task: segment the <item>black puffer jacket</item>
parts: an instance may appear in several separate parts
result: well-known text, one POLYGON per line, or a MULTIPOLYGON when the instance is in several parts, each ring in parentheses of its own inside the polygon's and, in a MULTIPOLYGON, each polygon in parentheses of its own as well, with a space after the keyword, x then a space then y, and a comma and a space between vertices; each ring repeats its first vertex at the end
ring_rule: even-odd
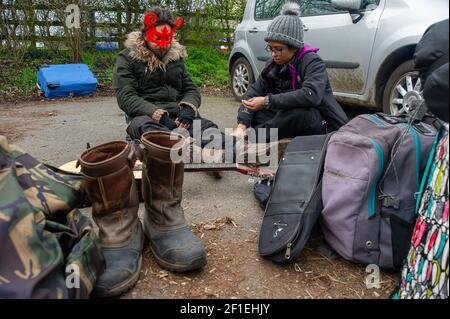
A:
MULTIPOLYGON (((288 110, 295 108, 317 108, 328 123, 330 129, 336 130, 348 122, 347 116, 333 95, 325 65, 321 58, 315 53, 319 50, 306 45, 298 53, 294 59, 287 65, 280 67, 270 60, 258 79, 251 87, 246 95, 246 100, 255 97, 260 97, 269 95, 270 104, 269 109, 276 111, 288 110)), ((255 113, 241 105, 238 115, 238 122, 249 126, 255 113)))
POLYGON ((449 97, 448 93, 449 87, 449 21, 448 19, 434 24, 427 29, 417 46, 414 57, 415 65, 419 71, 423 87, 423 94, 427 105, 431 112, 445 122, 449 122, 449 97))
POLYGON ((428 76, 440 67, 449 61, 449 20, 447 19, 432 25, 426 30, 422 38, 417 45, 414 57, 415 66, 419 71, 422 83, 426 82, 428 76))
POLYGON ((446 63, 435 71, 430 74, 425 84, 423 92, 424 98, 429 109, 432 113, 440 119, 448 123, 449 121, 449 63, 446 63))

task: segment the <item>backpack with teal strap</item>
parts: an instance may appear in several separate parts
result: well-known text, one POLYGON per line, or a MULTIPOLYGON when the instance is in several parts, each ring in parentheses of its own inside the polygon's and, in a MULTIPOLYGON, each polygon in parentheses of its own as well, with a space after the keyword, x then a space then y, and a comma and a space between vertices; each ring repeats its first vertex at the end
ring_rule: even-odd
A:
POLYGON ((321 224, 325 239, 332 248, 344 258, 357 263, 377 265, 386 269, 401 269, 409 247, 409 243, 416 218, 416 199, 420 188, 420 184, 437 132, 434 127, 423 122, 414 120, 408 117, 399 117, 378 113, 373 115, 366 114, 355 118, 335 133, 328 144, 323 181, 323 198, 324 208, 322 212, 321 224))

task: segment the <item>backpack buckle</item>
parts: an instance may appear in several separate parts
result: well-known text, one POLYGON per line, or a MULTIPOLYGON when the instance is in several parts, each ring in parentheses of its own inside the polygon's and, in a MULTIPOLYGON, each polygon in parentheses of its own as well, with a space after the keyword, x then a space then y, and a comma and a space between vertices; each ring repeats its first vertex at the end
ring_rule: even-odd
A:
POLYGON ((393 197, 385 197, 384 199, 383 197, 382 203, 383 207, 388 208, 393 208, 397 210, 400 208, 400 201, 397 199, 393 197))

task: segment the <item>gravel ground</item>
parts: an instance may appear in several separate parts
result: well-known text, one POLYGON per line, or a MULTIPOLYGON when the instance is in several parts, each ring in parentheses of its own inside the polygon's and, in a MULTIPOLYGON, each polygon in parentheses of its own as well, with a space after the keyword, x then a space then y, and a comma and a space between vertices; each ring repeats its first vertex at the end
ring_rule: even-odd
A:
MULTIPOLYGON (((183 206, 188 220, 195 233, 203 239, 208 255, 208 264, 203 270, 186 274, 173 274, 165 271, 157 265, 149 249, 144 250, 144 260, 139 281, 123 298, 388 298, 395 285, 398 274, 382 272, 380 289, 367 289, 365 282, 367 274, 364 266, 352 264, 339 258, 331 258, 320 249, 323 243, 318 231, 297 261, 290 266, 279 266, 261 258, 257 250, 259 228, 263 213, 253 196, 252 189, 253 181, 245 176, 230 172, 224 174, 220 181, 204 173, 187 173, 185 177, 183 206)), ((67 101, 33 102, 16 105, 0 105, 0 134, 4 134, 13 142, 40 160, 52 165, 57 166, 76 159, 89 143, 93 146, 113 140, 123 140, 125 127, 124 115, 117 106, 115 98, 105 97, 67 101)), ((222 128, 234 127, 238 104, 233 99, 226 97, 204 97, 201 109, 202 116, 213 120, 222 128)), ((140 217, 144 213, 141 206, 140 217)))

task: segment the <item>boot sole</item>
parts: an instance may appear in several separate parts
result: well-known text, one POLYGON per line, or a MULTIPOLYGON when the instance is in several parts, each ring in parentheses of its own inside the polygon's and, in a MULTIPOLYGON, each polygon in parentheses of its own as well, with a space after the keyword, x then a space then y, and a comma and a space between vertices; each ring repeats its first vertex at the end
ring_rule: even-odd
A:
POLYGON ((140 273, 142 266, 142 256, 140 256, 136 273, 128 280, 124 282, 120 285, 112 289, 106 294, 93 294, 92 297, 99 298, 112 298, 117 297, 127 292, 133 288, 137 282, 139 278, 140 273))
MULTIPOLYGON (((122 283, 118 286, 108 291, 108 293, 104 294, 92 294, 92 297, 97 298, 112 298, 117 297, 127 292, 133 288, 137 282, 139 278, 140 273, 142 266, 142 261, 143 259, 142 254, 142 252, 139 258, 137 270, 128 280, 122 283)), ((141 227, 142 234, 141 232, 142 240, 142 245, 140 251, 141 249, 141 253, 146 245, 146 243, 147 239, 142 228, 141 227)))
POLYGON ((169 271, 182 273, 196 270, 201 268, 205 266, 207 262, 206 258, 205 257, 194 259, 193 262, 192 262, 187 265, 176 264, 168 263, 168 262, 161 259, 155 252, 150 242, 149 246, 156 261, 161 267, 169 271))

